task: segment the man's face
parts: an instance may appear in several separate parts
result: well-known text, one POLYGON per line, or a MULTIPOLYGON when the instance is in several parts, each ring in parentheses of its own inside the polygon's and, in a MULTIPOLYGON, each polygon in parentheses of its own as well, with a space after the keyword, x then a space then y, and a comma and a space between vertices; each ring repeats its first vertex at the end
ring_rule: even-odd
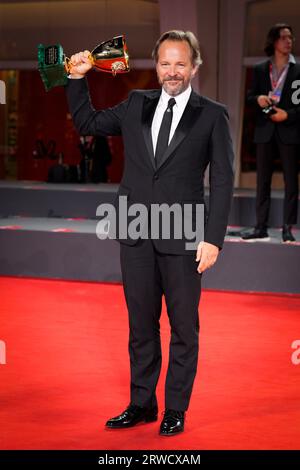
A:
POLYGON ((193 66, 191 59, 191 52, 189 44, 185 41, 177 41, 165 40, 160 46, 158 52, 158 60, 156 66, 158 81, 165 91, 171 96, 176 96, 186 90, 190 84, 192 79, 197 72, 198 66, 193 66))
POLYGON ((275 51, 279 52, 283 54, 288 54, 291 52, 293 44, 293 39, 291 31, 287 28, 284 28, 280 30, 280 36, 275 42, 274 47, 275 51))

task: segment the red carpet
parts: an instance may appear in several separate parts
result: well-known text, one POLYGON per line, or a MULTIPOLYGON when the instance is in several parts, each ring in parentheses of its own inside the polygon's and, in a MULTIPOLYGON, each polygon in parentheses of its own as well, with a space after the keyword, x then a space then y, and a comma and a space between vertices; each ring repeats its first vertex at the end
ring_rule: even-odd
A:
MULTIPOLYGON (((121 285, 6 278, 0 278, 0 339, 6 343, 6 364, 0 365, 0 449, 255 449, 300 449, 300 365, 294 365, 291 360, 293 340, 300 339, 300 296, 261 295, 203 291, 200 309, 201 326, 199 368, 184 434, 171 438, 158 437, 159 422, 121 431, 105 431, 104 424, 108 418, 122 411, 127 404, 129 375, 127 351, 127 316, 121 285)), ((164 365, 158 391, 160 408, 163 412, 163 394, 168 336, 168 323, 164 312, 162 322, 162 332, 164 347, 164 365)))

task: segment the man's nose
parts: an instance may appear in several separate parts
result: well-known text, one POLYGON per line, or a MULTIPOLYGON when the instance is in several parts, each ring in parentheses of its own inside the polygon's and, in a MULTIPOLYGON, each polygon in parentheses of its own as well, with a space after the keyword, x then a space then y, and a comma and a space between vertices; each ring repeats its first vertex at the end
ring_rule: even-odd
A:
POLYGON ((174 65, 170 65, 169 72, 170 75, 172 76, 176 75, 176 66, 174 65))

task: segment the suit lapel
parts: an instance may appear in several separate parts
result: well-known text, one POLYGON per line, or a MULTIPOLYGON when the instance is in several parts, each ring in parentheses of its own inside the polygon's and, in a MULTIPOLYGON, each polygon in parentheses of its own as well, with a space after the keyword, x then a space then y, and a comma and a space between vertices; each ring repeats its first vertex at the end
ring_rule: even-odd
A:
POLYGON ((142 115, 142 126, 145 143, 147 148, 151 163, 153 168, 155 169, 155 165, 154 154, 152 139, 151 127, 155 111, 161 94, 161 90, 155 90, 151 96, 145 96, 144 99, 142 115))
POLYGON ((201 100, 199 96, 193 91, 187 104, 183 114, 178 125, 176 129, 173 137, 157 169, 161 167, 170 157, 172 154, 186 137, 194 124, 198 118, 202 110, 201 100))
POLYGON ((265 87, 264 87, 266 95, 272 90, 272 86, 270 78, 270 59, 263 64, 264 68, 264 72, 263 76, 265 81, 265 87))

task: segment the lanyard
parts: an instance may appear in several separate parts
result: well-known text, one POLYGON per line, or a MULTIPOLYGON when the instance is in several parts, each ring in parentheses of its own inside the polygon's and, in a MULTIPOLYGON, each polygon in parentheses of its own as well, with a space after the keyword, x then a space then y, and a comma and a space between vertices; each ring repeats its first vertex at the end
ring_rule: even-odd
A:
POLYGON ((285 79, 288 71, 289 65, 289 63, 285 65, 285 66, 281 72, 277 80, 274 80, 273 75, 273 65, 271 61, 269 67, 270 79, 271 83, 273 92, 275 92, 281 87, 282 83, 285 79))

